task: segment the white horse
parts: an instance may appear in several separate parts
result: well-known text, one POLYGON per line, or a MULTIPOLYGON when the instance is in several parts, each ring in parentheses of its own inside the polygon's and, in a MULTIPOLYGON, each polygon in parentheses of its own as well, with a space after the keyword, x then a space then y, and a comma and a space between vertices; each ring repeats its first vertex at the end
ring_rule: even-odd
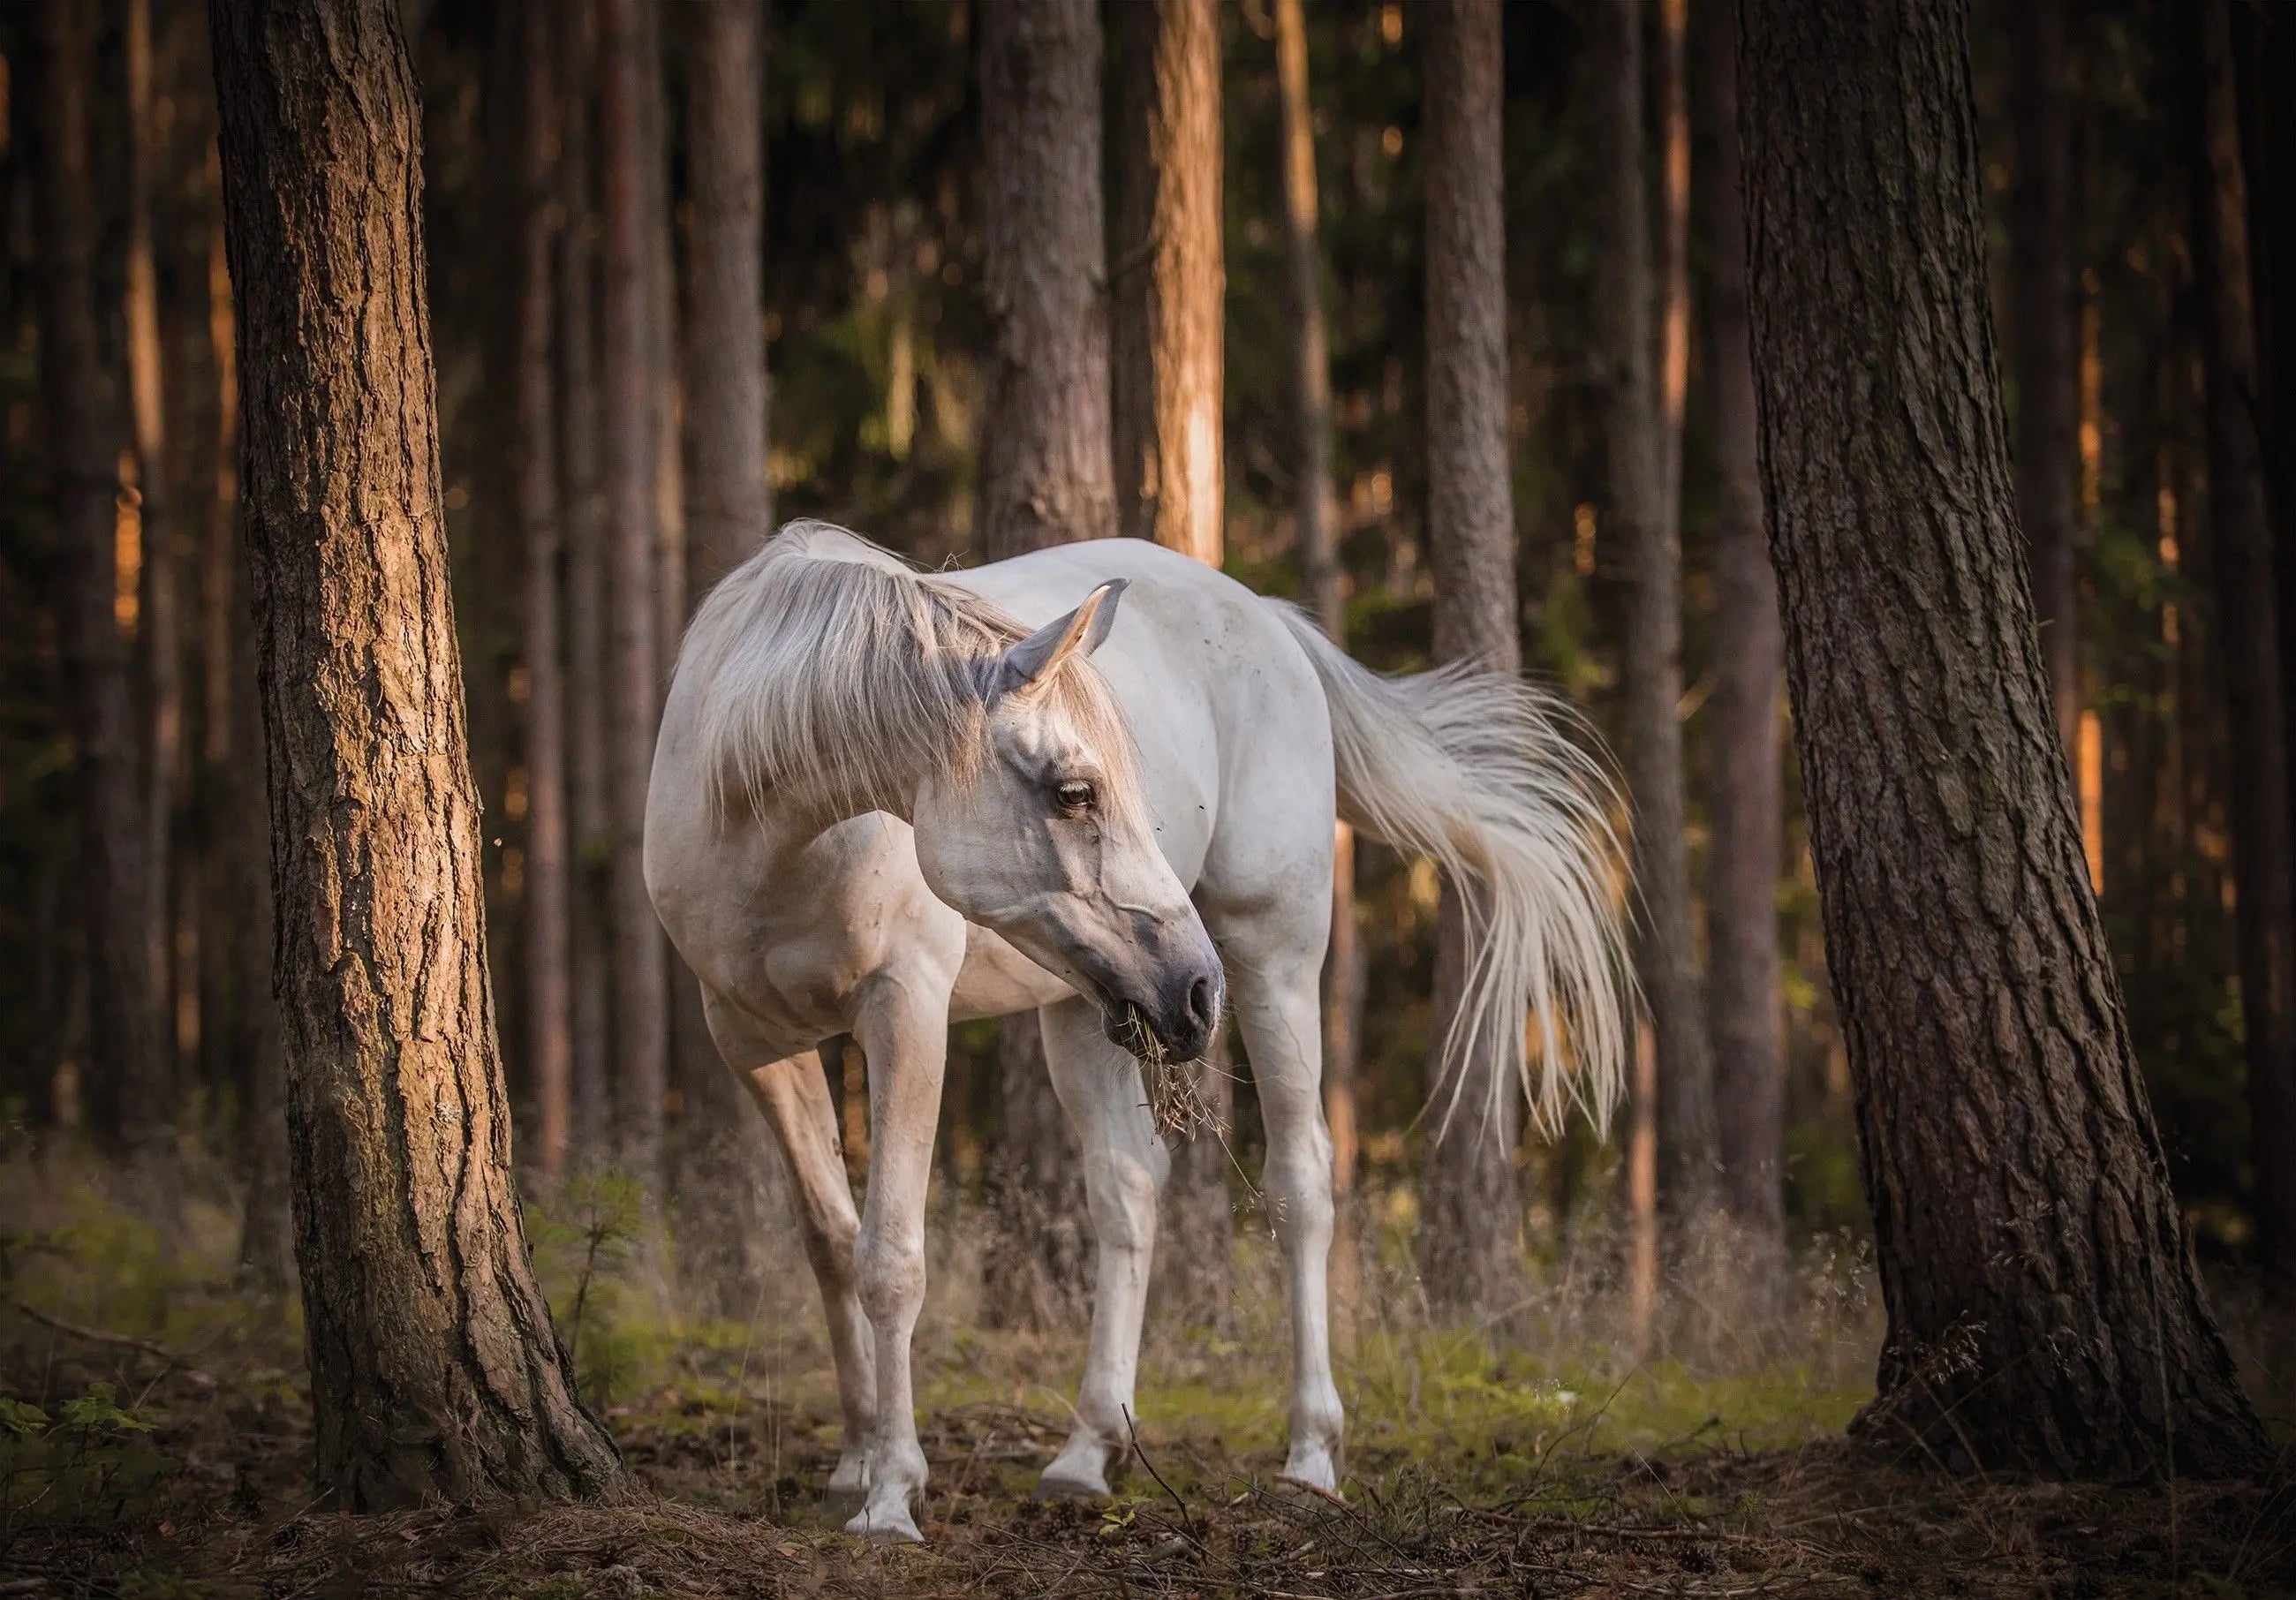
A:
POLYGON ((1325 1268, 1332 1221, 1329 1139, 1321 1111, 1318 975, 1327 943, 1335 813, 1404 850, 1433 857, 1464 891, 1469 977, 1448 1045, 1515 1063, 1535 1111, 1552 1122, 1571 1098, 1605 1114, 1622 1081, 1624 997, 1615 861, 1600 776, 1544 701, 1517 681, 1465 669, 1385 680, 1350 662, 1300 614, 1176 553, 1128 538, 1067 545, 969 571, 922 573, 844 530, 807 521, 788 526, 710 593, 688 631, 663 718, 648 802, 644 868, 662 923, 701 981, 714 1040, 772 1121, 796 1178, 803 1236, 828 1314, 846 1433, 831 1489, 857 1533, 912 1540, 927 1466, 915 1428, 909 1347, 925 1288, 923 1219, 949 1022, 1037 1009, 1054 1086, 1081 1140, 1097 1262, 1092 1330, 1073 1432, 1041 1478, 1040 1494, 1102 1495, 1127 1445, 1159 1192, 1168 1168, 1129 1046, 1168 1060, 1200 1055, 1222 1015, 1223 968, 1267 1125, 1266 1192, 1288 1276, 1294 1345, 1287 1476, 1336 1490, 1344 1426, 1328 1351, 1325 1268), (856 1218, 816 1046, 849 1032, 866 1059, 872 1122, 866 1201, 856 1218))

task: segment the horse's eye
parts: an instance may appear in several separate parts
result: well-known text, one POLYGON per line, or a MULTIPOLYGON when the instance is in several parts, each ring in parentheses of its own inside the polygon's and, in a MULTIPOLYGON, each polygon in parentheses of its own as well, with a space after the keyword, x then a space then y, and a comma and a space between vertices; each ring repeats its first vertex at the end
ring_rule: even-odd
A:
POLYGON ((1056 784, 1054 792, 1056 800, 1063 813, 1080 814, 1091 809, 1095 800, 1095 792, 1091 783, 1080 780, 1068 780, 1056 784))

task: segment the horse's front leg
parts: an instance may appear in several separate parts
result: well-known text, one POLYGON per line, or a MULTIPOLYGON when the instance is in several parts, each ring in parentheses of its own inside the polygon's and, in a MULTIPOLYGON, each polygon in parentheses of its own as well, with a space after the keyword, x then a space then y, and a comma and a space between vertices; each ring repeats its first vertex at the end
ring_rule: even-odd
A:
POLYGON ((1095 1497, 1109 1494, 1108 1473, 1128 1450, 1142 1324, 1156 1233, 1158 1197, 1168 1173, 1169 1159, 1144 1104, 1140 1069, 1129 1055, 1105 1039, 1096 1010, 1087 1002, 1071 998, 1041 1009, 1046 1051, 1057 1094, 1078 1134, 1097 1255, 1090 1342, 1077 1407, 1078 1423, 1062 1451, 1040 1478, 1041 1497, 1095 1497))
POLYGON ((854 1035, 865 1057, 871 1099, 871 1158, 857 1256, 860 1299, 874 1332, 877 1415, 870 1451, 867 1501, 847 1524, 847 1531, 883 1539, 921 1540, 913 1509, 927 1482, 928 1466, 916 1432, 910 1345, 925 1291, 924 1226, 928 1185, 944 1072, 951 975, 926 971, 888 971, 865 981, 857 1009, 854 1035))

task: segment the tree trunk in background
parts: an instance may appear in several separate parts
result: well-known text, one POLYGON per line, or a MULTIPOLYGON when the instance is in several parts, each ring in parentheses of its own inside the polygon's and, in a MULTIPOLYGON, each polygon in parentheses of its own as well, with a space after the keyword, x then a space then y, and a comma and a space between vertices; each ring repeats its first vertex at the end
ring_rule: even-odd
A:
MULTIPOLYGON (((1323 301, 1316 172, 1303 0, 1275 0, 1275 14, 1281 103, 1287 273, 1294 325, 1292 346, 1299 455, 1294 503, 1305 605, 1335 643, 1346 642, 1345 578, 1340 547, 1340 512, 1335 494, 1330 365, 1323 301)), ((1356 1082, 1362 998, 1361 956, 1356 929, 1353 831, 1341 822, 1336 828, 1332 931, 1323 979, 1324 1098, 1332 1142, 1334 1190, 1342 1198, 1352 1192, 1359 1144, 1356 1082)))
MULTIPOLYGON (((1428 537, 1434 578, 1434 655, 1439 662, 1471 661, 1510 676, 1521 668, 1512 499, 1506 440, 1508 402, 1502 159, 1502 35, 1498 0, 1439 0, 1424 9, 1428 537)), ((1520 1279, 1520 1202, 1513 1161, 1522 1112, 1515 1085, 1491 1086, 1500 1063, 1472 1052, 1452 1064, 1431 1060, 1431 1105, 1464 1108, 1431 1122, 1419 1244, 1422 1274, 1431 1301, 1447 1312, 1470 1312, 1502 1302, 1520 1279), (1478 1113, 1488 1103, 1503 1108, 1496 1120, 1478 1113)), ((1454 889, 1445 887, 1439 915, 1432 1046, 1439 1052, 1465 981, 1461 908, 1454 889)))
MULTIPOLYGON (((1143 0, 1114 9, 1120 30, 1117 63, 1118 193, 1111 280, 1111 418, 1119 526, 1126 536, 1148 538, 1218 568, 1224 554, 1223 410, 1225 274, 1221 215, 1222 174, 1219 21, 1215 0, 1143 0)), ((1227 1185, 1234 1104, 1234 1046, 1223 1029, 1194 1071, 1195 1087, 1210 1113, 1210 1124, 1170 1140, 1173 1158, 1152 1299, 1165 1316, 1189 1324, 1226 1319, 1233 1299, 1233 1216, 1227 1185)))
POLYGON ((142 566, 137 631, 145 837, 143 874, 147 903, 143 929, 156 1021, 155 1038, 161 1114, 171 1117, 176 1089, 176 1005, 173 948, 176 808, 184 757, 184 710, 179 541, 169 511, 162 348, 152 216, 160 157, 150 0, 126 0, 124 35, 127 121, 124 324, 142 566))
MULTIPOLYGON (((990 344, 980 443, 978 528, 981 552, 993 561, 1048 545, 1116 532, 1110 428, 1108 326, 1101 287, 1106 266, 1102 194, 1101 31, 1096 0, 981 0, 978 19, 984 164, 981 227, 990 344)), ((996 1231, 986 1266, 988 1308, 1005 1321, 1047 1323, 1072 1319, 1090 1270, 1082 1227, 1086 1210, 1078 1146, 1049 1082, 1037 1018, 1022 1014, 1000 1025, 996 1089, 1001 1115, 988 1186, 996 1231)))
POLYGON ((618 1161, 642 1181, 658 1203, 662 1197, 669 1024, 666 948, 642 872, 644 821, 660 694, 657 639, 655 361, 648 169, 663 153, 645 137, 660 125, 644 103, 659 98, 659 85, 646 75, 638 0, 601 0, 599 140, 602 250, 602 420, 608 614, 607 752, 611 847, 609 877, 618 1161))
POLYGON ((2256 164, 2248 173, 2254 283, 2268 439, 2264 456, 2274 480, 2273 519, 2284 750, 2289 761, 2292 835, 2296 835, 2296 101, 2285 90, 2296 78, 2296 21, 2284 9, 2243 10, 2234 20, 2250 30, 2236 45, 2235 55, 2253 74, 2243 87, 2252 110, 2256 164))
POLYGON ((1628 603, 1621 663, 1621 730, 1631 804, 1637 966, 1654 1036, 1659 1198, 1669 1210, 1686 1217, 1713 1195, 1716 1141, 1712 1062, 1697 967, 1685 831, 1682 728, 1680 544, 1669 488, 1660 395, 1654 390, 1649 308, 1652 303, 1646 202, 1640 0, 1604 0, 1597 27, 1598 159, 1603 197, 1598 225, 1598 273, 1604 284, 1596 342, 1608 373, 1603 401, 1611 536, 1626 566, 1628 603))
POLYGON ((766 463, 767 386, 762 324, 763 145, 760 122, 762 8, 758 0, 687 0, 685 142, 693 217, 686 259, 685 423, 688 584, 695 601, 756 547, 768 529, 770 513, 766 463))
POLYGON ((98 347, 93 298, 95 226, 88 122, 93 14, 75 0, 45 0, 37 17, 37 62, 24 80, 34 99, 34 193, 40 395, 45 410, 55 534, 68 587, 61 634, 78 775, 80 880, 72 894, 85 920, 89 1002, 88 1060, 81 1097, 99 1139, 115 1153, 143 1154, 164 1138, 167 1111, 161 1037, 150 948, 146 811, 138 780, 134 702, 116 608, 118 573, 114 521, 116 424, 113 397, 98 347))
POLYGON ((297 1230, 321 1487, 347 1512, 504 1495, 589 1496, 612 1491, 621 1473, 613 1442, 575 1396, 545 1302, 533 1281, 510 1164, 510 1115, 496 1039, 481 922, 480 816, 468 764, 443 531, 420 205, 420 127, 413 74, 390 0, 220 0, 211 13, 246 444, 246 488, 277 868, 297 1230))
POLYGON ((2287 724, 2284 712, 2271 532, 2258 404, 2260 390, 2249 252, 2247 201, 2226 0, 2202 0, 2198 13, 2201 117, 2192 184, 2205 357, 2210 521, 2226 703, 2235 913, 2259 1252, 2278 1284, 2296 1291, 2296 851, 2292 851, 2287 724))
POLYGON ((517 292, 516 491, 526 559, 524 610, 525 742, 528 798, 523 930, 528 1002, 527 1035, 538 1137, 531 1160, 545 1177, 554 1179, 565 1171, 571 1136, 571 996, 569 932, 570 864, 566 813, 565 698, 560 620, 561 529, 554 404, 553 267, 563 210, 559 199, 557 100, 552 36, 555 11, 541 0, 522 0, 521 59, 525 72, 518 156, 522 184, 517 292))
POLYGON ((1688 72, 1688 0, 1660 0, 1661 102, 1660 291, 1661 299, 1658 375, 1661 521, 1673 557, 1677 617, 1679 606, 1684 440, 1690 353, 1690 275, 1691 142, 1688 72))
POLYGON ((2015 459, 2018 509, 2029 546, 2032 587, 2061 735, 2069 755, 2078 750, 2079 697, 2077 674, 2075 558, 2078 401, 2075 340, 2077 309, 2070 258, 2070 141, 2065 0, 2029 0, 2015 9, 2010 89, 2017 162, 2010 212, 2014 325, 2012 349, 2018 400, 2015 459))
POLYGON ((578 0, 560 28, 561 192, 566 221, 558 236, 557 278, 561 505, 565 534, 569 811, 570 825, 571 1156, 580 1165, 611 1161, 611 907, 606 874, 612 838, 606 735, 605 513, 598 469, 602 439, 596 354, 596 243, 600 220, 594 196, 592 128, 597 77, 597 13, 594 0, 578 0))
POLYGON ((1783 865, 1782 740, 1778 712, 1782 644, 1775 586, 1766 546, 1749 333, 1743 210, 1741 191, 1734 27, 1726 15, 1717 18, 1704 50, 1713 154, 1706 182, 1711 263, 1709 352, 1717 479, 1714 544, 1713 693, 1710 708, 1711 855, 1709 884, 1710 1008, 1723 1201, 1745 1225, 1775 1243, 1784 1243, 1783 1177, 1786 1063, 1776 898, 1783 865))
MULTIPOLYGON (((768 529, 769 508, 766 471, 767 387, 762 327, 763 150, 760 115, 763 8, 758 0, 689 0, 683 12, 685 138, 692 216, 685 258, 684 475, 690 600, 694 602, 756 547, 768 529)), ((681 968, 676 977, 693 1008, 680 1016, 683 1099, 679 1207, 680 1263, 692 1301, 741 1320, 753 1311, 771 1266, 769 1247, 786 1209, 775 1203, 781 1164, 762 1120, 709 1038, 695 978, 681 968)))
POLYGON ((1889 1328, 1874 1400, 1857 1426, 1884 1440, 1912 1436, 1937 1457, 2090 1476, 2246 1472, 2265 1460, 2265 1438, 2205 1302, 2134 1056, 2094 897, 2023 570, 1986 288, 1985 237, 1963 5, 1952 0, 1841 7, 1823 0, 1746 0, 1739 14, 1750 278, 1764 477, 1786 629, 1790 680, 1833 993, 1853 1079, 1889 1328))

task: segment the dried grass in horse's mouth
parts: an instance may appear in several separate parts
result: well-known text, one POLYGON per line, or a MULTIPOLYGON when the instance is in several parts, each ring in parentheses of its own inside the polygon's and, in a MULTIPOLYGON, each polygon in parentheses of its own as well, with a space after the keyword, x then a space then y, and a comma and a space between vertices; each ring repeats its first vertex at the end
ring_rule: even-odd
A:
POLYGON ((1201 1058, 1181 1062, 1170 1059, 1136 1007, 1127 1006, 1128 1046, 1139 1063, 1155 1129, 1160 1136, 1186 1138, 1205 1128, 1224 1134, 1201 1085, 1204 1063, 1201 1058))

